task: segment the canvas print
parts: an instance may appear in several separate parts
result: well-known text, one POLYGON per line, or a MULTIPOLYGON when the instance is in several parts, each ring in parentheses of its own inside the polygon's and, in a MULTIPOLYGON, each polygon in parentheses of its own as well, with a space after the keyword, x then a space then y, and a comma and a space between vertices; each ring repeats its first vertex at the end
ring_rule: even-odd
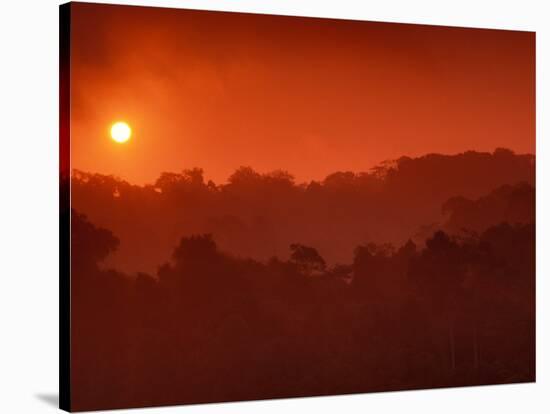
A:
POLYGON ((81 3, 69 3, 60 7, 60 344, 61 408, 73 411, 314 396, 535 381, 535 33, 529 32, 81 3))

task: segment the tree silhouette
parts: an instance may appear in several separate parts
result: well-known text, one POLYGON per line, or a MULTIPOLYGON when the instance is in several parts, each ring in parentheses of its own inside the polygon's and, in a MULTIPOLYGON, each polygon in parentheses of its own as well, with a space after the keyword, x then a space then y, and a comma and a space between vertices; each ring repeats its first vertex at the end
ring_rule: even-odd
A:
POLYGON ((324 271, 326 267, 326 263, 315 248, 302 245, 297 243, 294 243, 290 245, 291 252, 290 261, 296 265, 301 272, 309 276, 324 271))
POLYGON ((289 243, 296 241, 323 251, 323 257, 328 264, 349 263, 353 260, 353 249, 367 240, 402 245, 411 237, 419 246, 438 228, 454 235, 465 227, 480 232, 502 221, 526 223, 532 219, 532 198, 535 175, 534 157, 498 150, 493 153, 469 152, 453 155, 432 154, 416 158, 405 157, 381 164, 377 170, 362 172, 336 172, 319 181, 298 184, 287 171, 277 170, 262 174, 249 167, 241 167, 230 176, 227 183, 205 182, 203 171, 199 168, 173 173, 163 173, 153 185, 137 186, 115 177, 74 171, 71 184, 72 205, 96 224, 111 230, 122 242, 115 254, 107 257, 107 263, 130 273, 142 271, 152 274, 183 235, 213 233, 220 248, 231 254, 262 260, 273 255, 282 257, 287 253, 289 243), (464 210, 446 208, 442 216, 441 205, 453 197, 459 197, 477 204, 464 210), (503 186, 514 188, 522 182, 526 183, 524 195, 517 187, 517 195, 496 194, 483 201, 493 190, 503 186), (463 216, 467 209, 471 217, 463 216))
POLYGON ((284 170, 261 175, 250 168, 240 168, 225 185, 206 183, 200 168, 161 176, 153 186, 135 186, 114 177, 77 173, 71 178, 75 209, 71 214, 71 308, 72 312, 71 353, 74 409, 87 409, 317 395, 497 383, 534 381, 535 373, 535 191, 530 178, 533 158, 499 150, 494 153, 467 153, 454 156, 431 155, 385 163, 375 173, 334 173, 322 181, 300 185, 284 170), (491 169, 478 183, 468 184, 474 174, 491 169), (443 204, 444 215, 436 222, 430 212, 440 213, 443 204), (434 222, 418 237, 418 227, 434 222), (404 237, 392 237, 397 227, 404 237))

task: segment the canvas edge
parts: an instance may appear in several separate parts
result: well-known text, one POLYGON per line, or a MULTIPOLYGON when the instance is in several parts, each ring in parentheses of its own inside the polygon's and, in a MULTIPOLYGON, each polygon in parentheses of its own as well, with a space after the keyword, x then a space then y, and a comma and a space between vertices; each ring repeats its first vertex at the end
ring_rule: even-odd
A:
POLYGON ((71 22, 71 3, 59 5, 59 273, 59 408, 66 411, 71 411, 71 404, 70 329, 71 314, 70 309, 70 44, 71 22))

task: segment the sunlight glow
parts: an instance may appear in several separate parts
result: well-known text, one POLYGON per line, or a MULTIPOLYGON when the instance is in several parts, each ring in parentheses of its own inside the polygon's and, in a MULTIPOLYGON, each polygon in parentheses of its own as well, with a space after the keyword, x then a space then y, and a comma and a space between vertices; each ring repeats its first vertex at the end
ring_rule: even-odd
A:
POLYGON ((128 141, 131 137, 132 131, 129 125, 125 122, 120 121, 113 124, 110 131, 111 137, 115 142, 120 143, 124 143, 128 141))

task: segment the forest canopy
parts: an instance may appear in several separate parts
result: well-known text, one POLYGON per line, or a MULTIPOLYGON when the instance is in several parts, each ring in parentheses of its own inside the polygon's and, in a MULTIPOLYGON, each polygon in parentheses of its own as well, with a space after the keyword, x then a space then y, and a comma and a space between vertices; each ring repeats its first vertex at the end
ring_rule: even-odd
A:
POLYGON ((403 157, 364 173, 336 172, 319 182, 299 183, 286 171, 260 173, 249 167, 238 168, 223 185, 207 181, 201 168, 162 174, 153 185, 137 186, 114 177, 75 171, 71 178, 72 203, 71 228, 72 379, 76 409, 86 409, 254 399, 531 381, 535 379, 535 212, 534 157, 500 149, 492 153, 468 152, 452 156, 432 154, 417 158, 403 157))
POLYGON ((106 264, 128 272, 154 272, 159 264, 167 260, 182 235, 212 233, 224 252, 265 261, 273 256, 288 258, 290 243, 299 243, 315 247, 327 263, 351 262, 355 246, 368 242, 402 244, 411 238, 420 246, 437 228, 457 233, 467 226, 479 232, 500 220, 526 222, 534 217, 531 200, 534 196, 535 160, 533 155, 518 155, 507 149, 498 149, 491 153, 469 151, 454 155, 429 154, 418 158, 402 157, 394 161, 384 163, 366 172, 335 172, 321 181, 297 183, 290 173, 281 170, 261 174, 250 167, 241 167, 231 175, 226 183, 218 184, 205 179, 205 172, 199 168, 186 169, 178 173, 163 173, 153 184, 141 186, 131 184, 117 177, 74 171, 71 180, 72 206, 96 224, 112 230, 121 241, 118 250, 106 260, 106 264), (460 209, 468 201, 479 204, 470 222, 465 223, 460 209), (506 207, 509 202, 518 203, 518 206, 506 207))

